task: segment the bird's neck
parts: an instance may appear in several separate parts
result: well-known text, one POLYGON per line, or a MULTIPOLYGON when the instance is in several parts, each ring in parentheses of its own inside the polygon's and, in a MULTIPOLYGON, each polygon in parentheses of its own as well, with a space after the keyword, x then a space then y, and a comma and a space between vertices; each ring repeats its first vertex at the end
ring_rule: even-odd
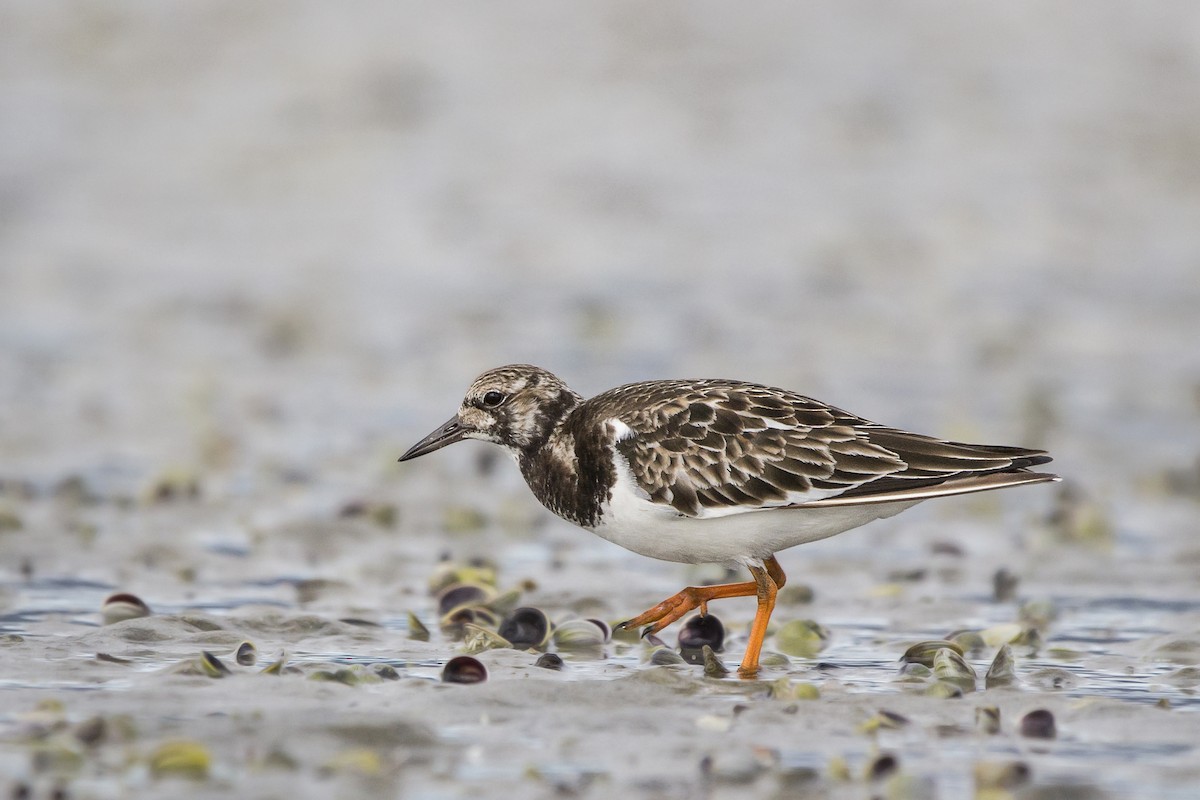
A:
POLYGON ((599 523, 603 505, 609 498, 610 490, 615 478, 609 434, 604 426, 586 426, 580 414, 568 414, 540 446, 521 449, 517 456, 522 475, 538 500, 553 513, 577 525, 589 528, 599 523))

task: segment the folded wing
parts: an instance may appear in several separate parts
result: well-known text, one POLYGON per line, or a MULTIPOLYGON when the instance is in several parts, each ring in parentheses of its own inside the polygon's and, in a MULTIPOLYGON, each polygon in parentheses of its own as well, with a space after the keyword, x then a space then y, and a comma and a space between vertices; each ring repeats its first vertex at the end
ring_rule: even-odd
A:
POLYGON ((616 449, 627 460, 633 477, 653 502, 667 505, 686 517, 711 517, 770 508, 852 505, 919 499, 1056 479, 1053 475, 1029 472, 1026 468, 1052 460, 1045 451, 944 441, 882 426, 793 392, 729 381, 656 381, 617 388, 590 401, 622 423, 616 449), (634 414, 618 412, 631 406, 641 409, 634 414))

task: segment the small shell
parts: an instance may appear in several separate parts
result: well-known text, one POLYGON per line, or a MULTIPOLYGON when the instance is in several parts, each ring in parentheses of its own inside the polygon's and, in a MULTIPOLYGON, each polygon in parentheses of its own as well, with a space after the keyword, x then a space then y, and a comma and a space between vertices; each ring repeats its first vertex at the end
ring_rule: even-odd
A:
POLYGON ((785 669, 791 667, 791 659, 785 654, 774 651, 762 651, 759 662, 761 667, 770 668, 781 668, 785 669))
POLYGON ((560 671, 564 668, 564 663, 562 658, 556 654, 552 653, 542 653, 535 662, 535 666, 555 671, 560 671))
POLYGON ((389 681, 400 679, 400 674, 394 666, 385 663, 375 664, 373 671, 380 678, 389 681))
POLYGON ((408 638, 417 641, 428 642, 430 638, 430 633, 428 629, 413 612, 408 612, 407 616, 408 638))
POLYGON ((686 620, 679 632, 678 639, 678 645, 681 650, 700 650, 707 645, 715 652, 722 652, 725 635, 725 630, 723 624, 714 614, 695 615, 686 620))
POLYGON ((202 651, 199 661, 199 665, 202 672, 209 677, 214 678, 223 678, 231 673, 230 669, 215 655, 208 651, 202 651))
POLYGON ((705 644, 702 648, 702 657, 704 668, 704 673, 707 677, 714 678, 720 678, 729 674, 729 670, 720 660, 710 645, 705 644))
POLYGON ((282 674, 286 666, 288 658, 286 652, 281 652, 277 660, 268 665, 261 670, 259 674, 272 675, 278 675, 282 674))
POLYGON ((207 748, 198 742, 185 740, 164 743, 154 750, 149 757, 149 767, 151 774, 157 777, 173 776, 199 780, 206 780, 211 764, 211 757, 207 748))
POLYGON ((118 593, 110 596, 104 601, 101 607, 102 624, 107 625, 126 620, 149 616, 152 612, 145 602, 135 595, 128 593, 118 593))
POLYGON ((866 766, 864 770, 864 777, 869 781, 878 781, 893 775, 899 770, 899 761, 895 755, 888 753, 881 753, 870 761, 866 766))
POLYGON ((499 636, 506 640, 516 649, 540 648, 547 642, 550 632, 550 623, 546 614, 536 607, 521 607, 512 611, 499 625, 499 636))
POLYGON ((933 675, 941 682, 948 682, 958 686, 965 692, 975 691, 976 685, 976 675, 974 670, 961 655, 947 647, 936 651, 933 662, 933 675))
POLYGON ((463 655, 452 658, 447 662, 442 671, 441 680, 446 683, 452 683, 471 684, 485 681, 488 675, 487 670, 483 663, 470 656, 463 655))
POLYGON ((685 660, 675 651, 666 647, 658 647, 651 651, 647 660, 651 665, 658 666, 677 666, 686 664, 685 660))
POLYGON ((936 654, 945 648, 952 651, 961 657, 964 651, 960 645, 948 640, 932 640, 920 642, 909 647, 901 657, 900 661, 906 664, 919 664, 932 669, 936 654))
POLYGON ((563 622, 555 628, 552 638, 558 649, 566 651, 584 651, 599 650, 607 640, 608 629, 600 621, 588 619, 572 619, 563 622))
POLYGON ((1006 602, 1015 599, 1017 587, 1020 579, 1006 568, 1002 567, 993 574, 993 598, 995 602, 1006 602))
POLYGON ((1052 739, 1056 737, 1056 725, 1054 715, 1049 710, 1038 709, 1028 713, 1022 717, 1019 728, 1021 735, 1030 738, 1052 739))
POLYGON ((585 621, 592 623, 601 630, 603 638, 603 643, 608 643, 612 640, 613 630, 611 626, 606 622, 596 618, 589 618, 585 621))
POLYGON ((785 624, 775 635, 775 645, 779 650, 788 655, 806 658, 813 658, 827 646, 830 635, 829 631, 818 623, 812 620, 794 620, 785 624))
POLYGON ((253 666, 257 660, 257 650, 255 646, 252 642, 246 641, 240 644, 235 653, 235 659, 236 663, 242 666, 253 666))
POLYGON ((1004 644, 997 653, 985 676, 985 687, 989 689, 1005 686, 1010 686, 1016 682, 1015 660, 1010 646, 1004 644))
POLYGON ((485 605, 495 597, 495 591, 491 586, 475 583, 456 583, 442 589, 438 594, 438 603, 439 615, 445 617, 455 610, 466 607, 485 605))

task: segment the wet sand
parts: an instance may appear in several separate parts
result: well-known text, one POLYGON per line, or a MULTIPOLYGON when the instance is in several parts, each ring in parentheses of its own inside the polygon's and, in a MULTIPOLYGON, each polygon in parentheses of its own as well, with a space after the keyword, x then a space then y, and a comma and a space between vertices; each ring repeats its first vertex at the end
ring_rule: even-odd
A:
MULTIPOLYGON (((1197 13, 1188 3, 1055 9, 1032 3, 968 10, 855 5, 825 11, 624 4, 483 8, 229 4, 169 11, 153 6, 8 7, 0 16, 0 792, 87 797, 745 797, 1193 797, 1200 789, 1200 542, 1200 228, 1197 13), (1048 447, 1065 484, 937 502, 779 557, 792 583, 812 591, 784 596, 774 626, 812 619, 830 632, 821 652, 778 661, 755 682, 710 678, 697 666, 653 666, 646 645, 615 640, 552 671, 535 666, 539 653, 500 648, 476 654, 490 672, 482 685, 446 685, 438 677, 464 644, 441 630, 429 580, 440 568, 482 558, 496 567, 496 586, 555 619, 625 619, 683 587, 724 573, 640 559, 543 512, 503 455, 473 442, 400 466, 395 457, 452 413, 471 377, 487 367, 519 360, 550 367, 584 394, 648 377, 731 376, 794 388, 882 422, 953 438, 1048 447), (898 662, 909 645, 963 631, 1017 631, 1015 685, 984 688, 998 642, 967 653, 979 690, 944 698, 898 662), (102 626, 101 605, 116 591, 141 596, 153 615, 102 626), (1022 717, 1041 708, 1054 714, 1055 738, 1022 736, 1022 717), (246 640, 258 649, 254 665, 237 665, 232 653, 246 640), (199 664, 207 651, 230 669, 219 679, 199 664), (412 639, 410 612, 432 631, 428 642, 412 639), (977 715, 997 708, 999 731, 981 730, 977 715), (1016 584, 998 599, 993 580, 1002 568, 1016 584)), ((737 666, 754 602, 714 603, 730 634, 721 661, 737 666)))

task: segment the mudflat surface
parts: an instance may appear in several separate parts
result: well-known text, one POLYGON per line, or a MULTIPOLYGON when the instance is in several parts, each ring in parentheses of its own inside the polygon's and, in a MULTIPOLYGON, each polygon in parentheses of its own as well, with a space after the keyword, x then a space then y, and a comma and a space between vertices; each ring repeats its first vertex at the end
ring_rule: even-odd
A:
MULTIPOLYGON (((212 4, 171 9, 152 4, 5 4, 0 19, 0 792, 97 797, 747 797, 1196 797, 1200 783, 1200 142, 1200 14, 1191 3, 908 7, 862 3, 821 10, 672 3, 449 5, 212 4), (775 635, 813 619, 829 637, 807 655, 773 634, 768 650, 790 650, 753 682, 707 676, 699 666, 657 665, 648 645, 620 640, 563 654, 564 670, 536 667, 537 651, 483 650, 484 684, 443 684, 442 666, 469 646, 441 627, 430 580, 463 565, 486 563, 499 595, 565 620, 624 620, 687 584, 725 580, 722 569, 649 562, 575 529, 539 508, 504 455, 472 442, 399 466, 395 457, 453 413, 469 380, 486 367, 522 360, 553 369, 583 394, 650 377, 734 377, 789 387, 886 423, 952 438, 1048 447, 1064 483, 939 502, 779 556, 793 587, 775 612, 775 635), (978 680, 956 676, 961 695, 898 660, 912 644, 964 631, 984 634, 965 655, 978 680), (117 591, 141 596, 152 616, 102 625, 101 605, 117 591), (1015 681, 988 689, 985 672, 1011 638, 1015 681), (1053 714, 1054 738, 1023 736, 1035 710, 1053 714), (232 655, 247 640, 258 650, 253 666, 232 655), (431 631, 416 640, 409 614, 431 631)), ((713 603, 729 634, 721 661, 737 665, 754 602, 713 603)))

